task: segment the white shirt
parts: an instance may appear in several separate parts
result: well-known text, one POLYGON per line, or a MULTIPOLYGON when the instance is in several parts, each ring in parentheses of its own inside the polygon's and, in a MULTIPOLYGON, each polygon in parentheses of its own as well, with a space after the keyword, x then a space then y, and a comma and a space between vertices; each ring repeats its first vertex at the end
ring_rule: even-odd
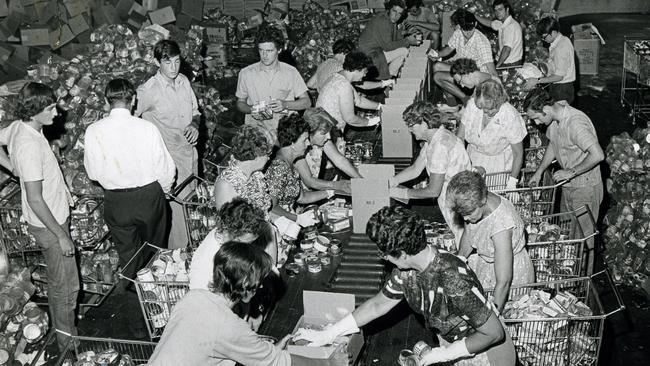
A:
POLYGON ((23 217, 27 223, 37 227, 45 227, 28 204, 24 183, 42 181, 42 196, 47 206, 58 223, 63 224, 68 218, 71 198, 58 162, 48 142, 42 132, 36 130, 24 122, 18 120, 0 131, 0 145, 7 145, 10 158, 15 173, 20 179, 22 210, 23 217))
POLYGON ((556 83, 560 84, 574 82, 576 78, 576 73, 574 48, 569 38, 559 33, 555 40, 549 45, 549 75, 558 75, 564 77, 556 83))
POLYGON ((510 47, 511 50, 509 56, 506 58, 505 63, 512 63, 519 62, 523 56, 523 40, 522 29, 520 25, 512 16, 508 16, 504 22, 496 20, 491 23, 491 27, 498 32, 498 38, 500 50, 501 53, 504 46, 510 47))
POLYGON ((88 126, 85 135, 85 143, 84 166, 89 177, 98 182, 106 189, 119 189, 140 187, 158 181, 164 191, 168 192, 173 184, 176 167, 167 149, 159 131, 154 124, 145 120, 132 116, 129 110, 122 108, 111 109, 109 116, 88 126))
POLYGON ((222 235, 218 234, 216 228, 210 231, 195 251, 194 251, 190 267, 190 280, 189 289, 200 289, 209 290, 208 286, 213 277, 214 257, 224 242, 222 235))

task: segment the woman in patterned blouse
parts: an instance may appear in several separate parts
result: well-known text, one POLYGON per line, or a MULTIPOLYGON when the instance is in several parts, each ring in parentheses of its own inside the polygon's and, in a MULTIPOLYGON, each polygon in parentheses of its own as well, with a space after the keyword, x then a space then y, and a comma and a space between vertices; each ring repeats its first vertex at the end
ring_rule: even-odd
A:
MULTIPOLYGON (((269 191, 272 197, 282 209, 290 213, 296 213, 296 204, 307 204, 330 198, 334 195, 334 190, 312 191, 302 191, 300 177, 294 166, 296 160, 304 156, 306 149, 310 146, 309 137, 309 126, 299 114, 291 114, 280 119, 278 127, 278 141, 281 147, 267 169, 266 174, 269 191)), ((296 220, 289 215, 283 216, 296 220)))
POLYGON ((337 336, 354 333, 362 326, 386 314, 405 298, 412 310, 424 316, 427 328, 436 330, 441 345, 423 354, 419 366, 453 361, 455 365, 490 365, 509 366, 515 364, 514 346, 497 317, 474 272, 468 268, 464 261, 452 254, 427 244, 424 231, 424 222, 414 213, 400 206, 382 208, 370 218, 366 231, 371 240, 375 242, 379 250, 380 256, 396 266, 381 292, 341 320, 323 331, 300 329, 294 338, 307 340, 316 346, 331 343, 337 336))

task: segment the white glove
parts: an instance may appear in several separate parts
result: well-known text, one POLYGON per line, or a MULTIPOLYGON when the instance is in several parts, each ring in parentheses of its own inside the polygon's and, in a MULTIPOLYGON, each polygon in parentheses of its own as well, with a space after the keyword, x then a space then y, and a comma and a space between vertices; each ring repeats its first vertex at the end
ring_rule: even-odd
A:
POLYGON ((518 179, 511 176, 508 179, 506 186, 506 189, 511 190, 516 189, 517 187, 518 179))
POLYGON ((335 190, 329 189, 327 190, 326 191, 327 195, 327 199, 328 199, 332 198, 335 194, 335 190))
POLYGON ((370 127, 374 126, 380 123, 381 122, 381 118, 377 116, 373 117, 368 118, 368 122, 367 126, 370 127))
POLYGON ((321 331, 301 328, 296 333, 293 338, 294 341, 299 340, 306 340, 311 342, 307 345, 317 347, 329 344, 331 344, 337 337, 359 332, 359 329, 355 319, 351 313, 342 319, 328 328, 321 331))
POLYGON ((384 87, 390 87, 394 86, 395 82, 395 80, 391 78, 392 79, 382 80, 381 82, 381 86, 384 87))
POLYGON ((467 349, 466 345, 465 338, 460 340, 453 343, 446 347, 438 347, 434 348, 430 351, 423 355, 418 363, 418 366, 425 366, 430 365, 436 363, 442 363, 452 361, 462 357, 472 356, 467 349))
POLYGON ((376 110, 381 110, 383 106, 383 104, 379 103, 378 104, 376 110))
POLYGON ((435 61, 441 60, 440 59, 439 53, 435 50, 431 49, 432 50, 429 50, 427 54, 428 56, 429 57, 435 61))
POLYGON ((390 188, 389 194, 391 198, 392 197, 405 200, 408 199, 408 189, 399 187, 392 187, 394 188, 390 188))
POLYGON ((305 227, 312 226, 318 223, 318 221, 314 216, 314 212, 310 210, 302 213, 298 215, 297 214, 297 218, 296 223, 302 227, 305 227))

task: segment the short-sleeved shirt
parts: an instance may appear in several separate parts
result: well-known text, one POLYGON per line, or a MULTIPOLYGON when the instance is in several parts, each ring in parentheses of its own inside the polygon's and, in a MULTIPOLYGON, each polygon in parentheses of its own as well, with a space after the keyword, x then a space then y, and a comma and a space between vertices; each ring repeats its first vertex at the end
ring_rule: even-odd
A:
POLYGON ((523 54, 523 37, 521 25, 509 15, 504 22, 496 20, 491 23, 491 28, 497 30, 500 52, 504 46, 510 47, 511 51, 505 62, 509 64, 521 61, 523 54))
POLYGON ((236 362, 245 365, 268 366, 291 366, 291 357, 287 350, 279 350, 270 342, 258 336, 246 321, 237 316, 231 309, 228 301, 223 295, 210 292, 206 290, 192 289, 175 305, 161 338, 148 362, 149 366, 193 366, 197 365, 214 366, 234 366, 236 362))
POLYGON ((19 119, 0 131, 0 145, 7 145, 10 158, 15 173, 20 179, 22 210, 23 217, 28 224, 38 227, 45 227, 29 205, 24 182, 42 182, 42 197, 58 224, 63 224, 69 216, 69 207, 72 200, 57 160, 47 140, 41 131, 36 130, 19 119))
POLYGON ((439 127, 429 142, 425 142, 424 146, 419 154, 425 154, 427 172, 430 174, 445 174, 444 181, 446 186, 453 176, 462 171, 471 169, 471 163, 468 155, 464 147, 464 143, 455 135, 443 127, 439 127))
MULTIPOLYGON (((552 148, 556 158, 563 169, 572 169, 585 159, 588 154, 588 150, 593 144, 599 144, 594 126, 588 116, 579 110, 568 105, 564 102, 557 102, 565 106, 563 116, 557 121, 550 124, 546 134, 550 141, 549 145, 552 148)), ((602 183, 600 168, 598 163, 594 168, 574 178, 564 185, 568 187, 581 187, 594 186, 602 183)))
POLYGON ((569 38, 559 33, 555 40, 549 45, 549 75, 558 75, 564 77, 556 83, 560 84, 574 82, 576 79, 576 72, 574 48, 569 38))
POLYGON ((508 102, 504 103, 489 123, 483 129, 483 118, 484 112, 476 106, 474 98, 470 98, 461 118, 464 129, 464 138, 468 143, 468 152, 473 166, 482 166, 489 173, 503 172, 511 170, 513 160, 511 145, 521 142, 527 134, 525 123, 517 110, 508 102))
POLYGON ((213 277, 214 257, 223 244, 224 242, 223 237, 215 228, 209 232, 195 251, 194 251, 190 267, 190 280, 189 289, 200 289, 209 290, 209 285, 213 277))
MULTIPOLYGON (((236 92, 236 97, 245 100, 248 105, 252 106, 262 101, 269 102, 273 100, 293 101, 308 90, 307 86, 296 68, 283 62, 277 62, 276 67, 266 71, 262 66, 261 62, 257 62, 242 69, 239 74, 236 92)), ((283 115, 282 113, 274 113, 273 120, 263 122, 270 124, 275 130, 277 127, 277 123, 283 115)), ((257 123, 249 113, 245 117, 247 123, 257 123)))
MULTIPOLYGON (((419 15, 413 16, 409 11, 407 15, 406 21, 414 21, 439 24, 437 15, 433 11, 433 10, 425 6, 421 6, 419 15)), ((428 39, 432 31, 423 28, 415 25, 415 28, 419 29, 422 33, 424 39, 428 39)))
POLYGON ((472 334, 488 320, 493 313, 492 304, 487 300, 482 286, 474 273, 462 259, 450 253, 440 250, 425 270, 421 272, 414 270, 403 271, 395 268, 386 282, 382 292, 386 297, 397 300, 405 298, 412 309, 416 312, 423 315, 428 328, 434 328, 438 330, 441 337, 450 343, 472 334))
POLYGON ((337 128, 342 132, 346 124, 341 111, 340 98, 341 93, 346 89, 350 91, 355 98, 357 95, 351 83, 343 76, 338 73, 335 73, 328 79, 322 88, 316 102, 316 107, 321 107, 331 115, 337 122, 337 128))
POLYGON ((333 74, 337 73, 343 69, 342 63, 334 58, 329 58, 320 64, 317 69, 315 73, 316 81, 316 89, 320 92, 327 81, 333 74))
POLYGON ((456 55, 451 59, 468 58, 473 59, 477 64, 481 72, 488 72, 487 63, 494 62, 490 42, 484 34, 477 30, 475 30, 470 39, 466 41, 460 29, 456 29, 448 41, 448 46, 456 51, 456 55))

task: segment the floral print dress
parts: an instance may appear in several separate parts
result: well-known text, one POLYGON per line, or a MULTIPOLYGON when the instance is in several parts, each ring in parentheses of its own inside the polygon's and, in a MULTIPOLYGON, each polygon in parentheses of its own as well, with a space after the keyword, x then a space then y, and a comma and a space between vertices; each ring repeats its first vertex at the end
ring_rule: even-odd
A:
POLYGON ((268 186, 268 190, 270 194, 282 208, 290 212, 295 213, 295 204, 301 193, 301 180, 298 173, 293 166, 280 158, 275 158, 267 168, 266 175, 268 186))
POLYGON ((272 203, 268 190, 264 174, 261 172, 255 172, 249 177, 246 176, 239 166, 237 160, 231 160, 229 164, 228 168, 224 169, 218 177, 216 181, 225 181, 232 185, 239 196, 254 206, 261 209, 266 213, 271 209, 272 203))

